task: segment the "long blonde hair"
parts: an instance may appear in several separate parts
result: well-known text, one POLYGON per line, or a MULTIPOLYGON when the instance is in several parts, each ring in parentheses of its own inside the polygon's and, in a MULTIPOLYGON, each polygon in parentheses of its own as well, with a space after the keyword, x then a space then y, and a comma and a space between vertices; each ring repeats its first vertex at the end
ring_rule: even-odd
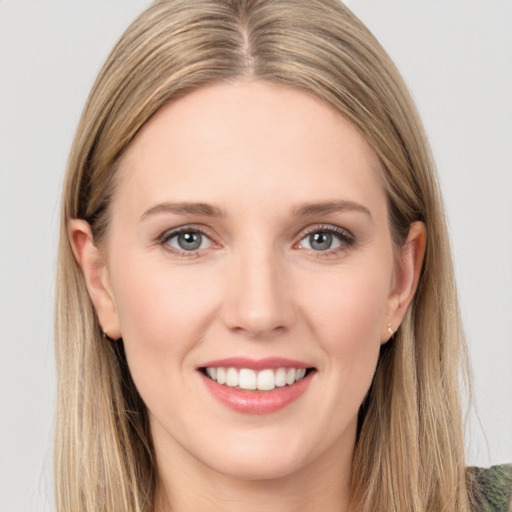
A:
POLYGON ((391 229, 396 247, 402 245, 412 221, 424 221, 428 239, 424 264, 417 293, 394 339, 383 347, 372 387, 361 407, 351 483, 353 502, 361 512, 380 510, 412 512, 429 511, 467 512, 470 508, 468 485, 466 481, 462 418, 459 395, 460 376, 465 376, 466 363, 450 252, 442 204, 431 155, 419 117, 399 73, 377 40, 339 0, 161 0, 150 7, 129 27, 108 58, 93 87, 85 107, 72 146, 63 193, 57 286, 56 325, 58 376, 58 403, 55 459, 57 510, 69 512, 152 511, 157 476, 145 407, 132 382, 120 342, 113 344, 103 336, 68 239, 67 224, 72 217, 89 221, 98 244, 108 233, 109 207, 118 162, 137 132, 163 104, 203 85, 226 80, 247 78, 288 85, 315 94, 354 124, 381 159, 388 202, 391 229))

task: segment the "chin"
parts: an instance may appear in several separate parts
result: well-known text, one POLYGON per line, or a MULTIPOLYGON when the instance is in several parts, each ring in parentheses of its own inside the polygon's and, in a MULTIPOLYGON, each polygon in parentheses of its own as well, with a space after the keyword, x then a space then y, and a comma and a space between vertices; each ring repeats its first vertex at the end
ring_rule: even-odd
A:
POLYGON ((264 433, 260 433, 249 438, 240 435, 229 436, 224 442, 220 442, 201 454, 202 462, 215 471, 229 477, 247 481, 281 479, 301 471, 315 456, 307 448, 308 444, 304 438, 301 442, 291 439, 287 428, 285 435, 272 436, 264 433))
POLYGON ((211 469, 229 478, 246 481, 263 481, 283 479, 299 472, 303 468, 303 464, 295 460, 290 461, 278 460, 279 456, 270 456, 270 453, 268 457, 262 457, 257 460, 231 460, 227 459, 220 464, 210 465, 211 469))

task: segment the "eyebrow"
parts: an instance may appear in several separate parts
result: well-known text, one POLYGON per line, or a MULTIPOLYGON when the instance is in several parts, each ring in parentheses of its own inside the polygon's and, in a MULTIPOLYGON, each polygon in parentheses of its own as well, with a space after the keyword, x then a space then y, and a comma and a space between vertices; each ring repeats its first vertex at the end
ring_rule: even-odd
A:
MULTIPOLYGON (((163 213, 179 214, 184 215, 197 215, 213 217, 223 217, 224 214, 220 208, 206 203, 189 203, 191 202, 175 203, 165 202, 154 206, 143 213, 141 217, 141 221, 151 216, 163 213)), ((343 212, 344 211, 358 211, 367 215, 372 218, 370 210, 364 206, 355 202, 343 200, 330 201, 314 203, 307 203, 299 206, 293 209, 293 214, 302 217, 343 212)))
POLYGON ((357 211, 365 214, 372 218, 370 210, 366 207, 356 202, 343 200, 333 200, 335 201, 330 201, 315 203, 308 203, 299 206, 294 209, 294 214, 298 216, 308 216, 335 213, 346 211, 357 211))
POLYGON ((168 213, 186 215, 198 215, 215 217, 219 217, 223 216, 222 211, 216 207, 206 203, 190 203, 186 202, 180 203, 173 203, 165 202, 152 207, 143 213, 141 217, 141 221, 146 219, 146 218, 157 214, 168 213))

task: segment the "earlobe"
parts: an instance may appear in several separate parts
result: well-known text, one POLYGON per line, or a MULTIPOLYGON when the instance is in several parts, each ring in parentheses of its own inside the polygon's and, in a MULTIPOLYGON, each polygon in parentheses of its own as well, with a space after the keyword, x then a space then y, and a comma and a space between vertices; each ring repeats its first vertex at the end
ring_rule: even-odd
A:
POLYGON ((121 337, 121 333, 117 311, 108 271, 103 255, 95 244, 90 225, 83 219, 71 219, 68 224, 68 235, 75 258, 83 273, 87 288, 101 327, 104 333, 110 338, 117 339, 121 337))
POLYGON ((415 294, 421 273, 424 258, 426 243, 426 231, 424 223, 419 221, 411 224, 407 238, 400 251, 399 259, 397 263, 394 288, 388 299, 386 323, 382 340, 384 343, 390 338, 389 331, 396 332, 415 294))

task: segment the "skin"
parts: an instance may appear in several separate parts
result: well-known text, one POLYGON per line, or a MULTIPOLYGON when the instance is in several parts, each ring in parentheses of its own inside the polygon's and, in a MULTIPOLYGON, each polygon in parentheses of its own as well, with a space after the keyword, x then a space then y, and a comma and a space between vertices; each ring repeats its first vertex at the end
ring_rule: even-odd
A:
POLYGON ((422 223, 412 224, 406 244, 397 251, 392 244, 379 160, 353 126, 321 101, 301 91, 260 82, 241 82, 207 86, 163 107, 142 129, 122 159, 112 205, 109 234, 100 251, 95 245, 88 224, 80 219, 69 222, 70 238, 104 331, 114 338, 123 338, 130 370, 148 410, 159 471, 158 510, 188 511, 338 511, 347 509, 351 459, 355 442, 357 413, 372 380, 381 344, 389 341, 388 325, 396 331, 414 294, 423 258, 425 235, 422 223), (196 368, 207 361, 234 356, 258 358, 277 356, 303 361, 317 369, 306 392, 296 401, 276 413, 260 415, 239 414, 216 401, 207 390, 196 368), (185 225, 205 232, 201 249, 181 255, 177 237, 165 240, 163 234, 185 225), (221 216, 170 211, 157 206, 166 203, 206 203, 220 210, 221 216), (348 201, 352 207, 337 210, 296 213, 304 204, 348 201), (317 250, 309 234, 341 229, 328 250, 317 250))

